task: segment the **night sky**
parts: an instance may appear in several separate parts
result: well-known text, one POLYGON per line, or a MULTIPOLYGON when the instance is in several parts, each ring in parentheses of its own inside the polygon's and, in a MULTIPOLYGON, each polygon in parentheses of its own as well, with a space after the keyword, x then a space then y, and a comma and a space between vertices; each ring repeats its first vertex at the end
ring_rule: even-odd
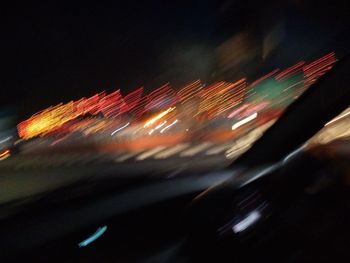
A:
MULTIPOLYGON (((96 6, 85 3, 65 5, 60 2, 28 6, 15 6, 3 8, 1 28, 1 95, 0 102, 2 106, 15 105, 20 118, 26 118, 37 111, 60 102, 92 95, 103 90, 110 91, 120 89, 124 95, 142 85, 149 91, 169 81, 176 87, 192 80, 200 78, 204 81, 211 81, 217 66, 216 47, 225 40, 241 30, 250 30, 259 40, 266 30, 280 19, 290 18, 288 25, 294 27, 290 35, 297 38, 298 34, 311 35, 305 28, 298 28, 304 21, 315 32, 325 25, 334 26, 330 21, 334 21, 334 13, 338 12, 340 22, 336 22, 336 27, 342 29, 347 12, 343 9, 339 14, 339 5, 334 5, 328 10, 326 6, 316 8, 315 15, 308 19, 316 1, 312 1, 308 4, 301 4, 302 1, 287 1, 283 4, 278 1, 209 1, 149 1, 145 3, 128 1, 96 6), (303 10, 298 13, 297 8, 303 10)), ((326 32, 334 32, 334 27, 326 29, 325 42, 330 42, 335 36, 326 32)), ((299 48, 292 43, 286 50, 299 48)), ((307 45, 313 45, 312 36, 307 45)), ((294 56, 305 55, 301 53, 294 56)), ((316 34, 313 38, 318 39, 316 34)))

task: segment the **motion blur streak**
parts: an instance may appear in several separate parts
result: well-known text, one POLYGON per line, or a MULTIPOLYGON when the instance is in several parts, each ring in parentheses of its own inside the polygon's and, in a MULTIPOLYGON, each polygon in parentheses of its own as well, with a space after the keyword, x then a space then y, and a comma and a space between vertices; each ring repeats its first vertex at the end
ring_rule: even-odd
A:
MULTIPOLYGON (((119 89, 109 93, 102 91, 91 96, 49 107, 33 115, 17 125, 17 131, 27 152, 45 153, 49 149, 58 153, 75 152, 85 149, 97 158, 99 152, 110 152, 103 157, 117 163, 127 161, 172 158, 179 160, 201 156, 208 158, 214 158, 221 154, 224 160, 236 158, 253 144, 271 124, 277 120, 287 106, 291 103, 332 67, 337 62, 336 53, 332 52, 311 61, 303 60, 282 70, 278 68, 261 77, 251 80, 243 76, 235 76, 236 82, 220 81, 205 84, 199 79, 174 89, 168 82, 146 95, 142 86, 128 94, 122 94, 119 89)), ((0 135, 0 150, 11 149, 8 145, 7 134, 0 135)), ((327 125, 345 134, 344 128, 337 125, 337 119, 327 125)), ((3 158, 9 155, 4 152, 3 158)))
POLYGON ((231 145, 221 145, 219 146, 218 146, 206 151, 206 154, 209 155, 219 154, 220 153, 227 150, 230 146, 231 148, 231 145))
POLYGON ((174 110, 176 108, 170 108, 166 110, 167 111, 162 112, 151 119, 145 123, 143 127, 145 128, 153 124, 158 120, 162 118, 170 112, 174 110))
POLYGON ((113 135, 119 131, 127 127, 130 123, 126 123, 126 124, 112 132, 111 135, 113 135))
POLYGON ((325 126, 305 144, 308 146, 326 144, 339 139, 344 140, 349 140, 350 136, 350 107, 349 107, 332 120, 325 124, 325 126))
POLYGON ((337 117, 325 124, 325 126, 327 126, 339 120, 340 120, 345 117, 349 115, 350 115, 350 111, 337 117))
POLYGON ((162 133, 174 125, 179 121, 177 120, 174 121, 170 124, 168 125, 159 132, 162 133))
POLYGON ((213 144, 207 143, 203 143, 195 147, 192 147, 192 148, 185 151, 180 154, 181 156, 185 156, 186 157, 195 155, 195 154, 204 150, 210 147, 213 144))
POLYGON ((278 80, 279 80, 288 75, 294 72, 298 69, 302 67, 305 63, 306 62, 302 61, 293 66, 285 70, 277 75, 276 76, 275 78, 278 80))
POLYGON ((159 125, 154 128, 157 129, 158 129, 165 125, 167 122, 166 120, 160 124, 159 125))
POLYGON ((156 159, 160 159, 167 158, 171 156, 176 154, 176 153, 180 152, 185 149, 189 147, 191 145, 187 144, 179 144, 181 145, 177 145, 169 149, 163 151, 156 155, 155 156, 156 159))
POLYGON ((179 90, 177 94, 180 99, 181 103, 185 103, 186 102, 195 96, 201 91, 203 87, 200 81, 201 80, 194 81, 196 82, 191 83, 180 90, 179 90))
POLYGON ((256 113, 253 114, 246 118, 236 123, 232 126, 232 130, 234 130, 243 125, 251 121, 256 118, 257 118, 258 114, 256 113))
POLYGON ((143 160, 154 155, 158 153, 166 148, 165 146, 159 146, 155 148, 145 152, 145 153, 140 154, 136 159, 139 160, 143 160))
POLYGON ((235 225, 233 227, 233 231, 236 233, 241 232, 245 230, 250 226, 256 222, 261 216, 259 212, 257 211, 252 211, 248 216, 241 221, 235 225))
POLYGON ((103 235, 107 229, 107 226, 102 226, 104 227, 99 227, 95 233, 88 238, 83 241, 79 243, 79 247, 83 247, 88 245, 103 235))
POLYGON ((281 69, 278 68, 260 78, 252 83, 250 86, 253 87, 255 86, 264 80, 272 76, 281 69))
POLYGON ((12 137, 13 136, 9 136, 4 139, 0 140, 0 144, 5 143, 3 142, 9 141, 12 137))
POLYGON ((139 153, 143 151, 141 150, 137 151, 128 153, 126 153, 123 155, 119 157, 114 161, 118 162, 122 162, 134 157, 135 156, 139 154, 139 153))
POLYGON ((10 156, 10 149, 9 151, 8 149, 0 153, 0 160, 4 160, 6 158, 10 156))

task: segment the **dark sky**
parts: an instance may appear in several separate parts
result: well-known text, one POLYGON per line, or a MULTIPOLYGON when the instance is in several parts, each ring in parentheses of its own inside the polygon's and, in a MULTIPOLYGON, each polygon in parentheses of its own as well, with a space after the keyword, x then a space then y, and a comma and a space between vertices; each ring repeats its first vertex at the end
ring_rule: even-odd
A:
MULTIPOLYGON (((91 95, 104 90, 110 91, 120 88, 124 94, 144 84, 147 90, 153 89, 167 81, 176 86, 198 78, 209 79, 215 65, 215 48, 224 40, 239 31, 247 28, 258 35, 276 21, 290 15, 297 31, 303 32, 298 27, 298 19, 293 19, 294 10, 290 5, 302 8, 301 17, 308 17, 315 1, 305 5, 292 0, 287 4, 280 1, 205 1, 144 1, 116 2, 98 6, 90 5, 84 2, 67 5, 60 1, 29 6, 15 5, 2 9, 1 35, 0 52, 1 56, 0 101, 1 105, 15 105, 21 117, 25 117, 52 104, 91 95)), ((307 22, 312 25, 322 21, 328 23, 328 19, 334 20, 334 13, 339 9, 333 5, 329 12, 324 8, 307 22), (324 17, 328 12, 330 17, 324 17)))
MULTIPOLYGON (((180 53, 180 49, 194 49, 198 57, 211 45, 210 41, 213 23, 207 2, 200 5, 193 3, 188 5, 180 4, 163 4, 159 1, 148 4, 142 4, 130 1, 129 5, 112 4, 98 7, 78 4, 67 6, 59 3, 20 8, 14 7, 7 10, 2 32, 1 49, 2 79, 1 77, 2 103, 20 101, 32 111, 63 100, 72 99, 91 95, 95 92, 120 88, 125 93, 145 84, 148 89, 155 85, 161 85, 164 78, 162 74, 172 74, 167 67, 174 58, 171 54, 180 53)), ((189 62, 186 56, 179 63, 189 62)), ((187 73, 184 78, 196 77, 187 73)))

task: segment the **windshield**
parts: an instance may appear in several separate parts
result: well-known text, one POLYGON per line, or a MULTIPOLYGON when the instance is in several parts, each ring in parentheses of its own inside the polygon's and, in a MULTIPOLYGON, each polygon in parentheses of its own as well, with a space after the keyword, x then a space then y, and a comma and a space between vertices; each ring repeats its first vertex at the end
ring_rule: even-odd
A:
POLYGON ((22 18, 12 24, 9 42, 3 43, 12 53, 9 57, 9 80, 18 77, 12 82, 6 82, 7 100, 2 106, 0 140, 0 166, 4 188, 0 195, 0 204, 58 188, 86 177, 110 173, 116 176, 146 175, 187 170, 205 170, 223 168, 248 149, 281 115, 285 109, 324 74, 334 66, 344 50, 331 40, 342 34, 341 18, 334 28, 329 28, 329 20, 320 17, 328 9, 321 6, 310 15, 313 5, 305 5, 292 1, 277 6, 271 2, 264 7, 230 1, 207 1, 203 4, 191 3, 186 6, 175 4, 131 6, 123 8, 108 8, 72 7, 72 13, 55 6, 45 6, 49 11, 39 16, 41 8, 25 12, 22 18), (10 63, 17 46, 20 51, 17 56, 25 61, 21 65, 10 63), (28 41, 24 47, 13 34, 22 36, 28 41), (315 18, 317 22, 310 22, 310 18, 315 18))

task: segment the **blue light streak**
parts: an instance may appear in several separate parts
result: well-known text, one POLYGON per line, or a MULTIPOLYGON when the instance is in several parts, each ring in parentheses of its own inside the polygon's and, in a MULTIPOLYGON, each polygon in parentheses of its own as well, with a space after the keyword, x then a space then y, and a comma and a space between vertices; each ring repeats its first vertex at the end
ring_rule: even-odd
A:
POLYGON ((86 239, 79 243, 79 247, 84 247, 88 245, 103 235, 106 230, 107 230, 107 226, 102 226, 104 227, 99 227, 96 231, 96 232, 86 239))

